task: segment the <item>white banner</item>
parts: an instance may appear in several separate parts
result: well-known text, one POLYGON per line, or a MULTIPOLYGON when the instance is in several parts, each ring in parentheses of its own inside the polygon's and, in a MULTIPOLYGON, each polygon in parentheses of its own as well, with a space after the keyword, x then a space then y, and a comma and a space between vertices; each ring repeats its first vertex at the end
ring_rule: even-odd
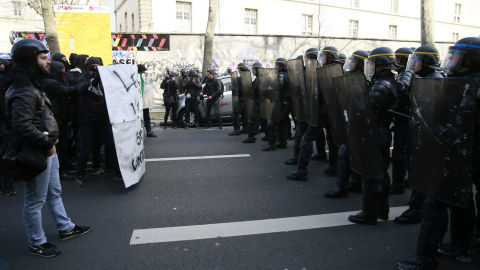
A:
POLYGON ((104 89, 106 102, 110 120, 112 127, 116 151, 124 183, 127 188, 139 182, 145 171, 144 137, 141 88, 137 71, 137 66, 131 65, 112 65, 110 66, 100 66, 98 67, 104 89))
POLYGON ((144 74, 144 80, 143 99, 143 107, 144 109, 151 108, 155 105, 154 90, 153 85, 153 81, 152 77, 148 74, 144 74))

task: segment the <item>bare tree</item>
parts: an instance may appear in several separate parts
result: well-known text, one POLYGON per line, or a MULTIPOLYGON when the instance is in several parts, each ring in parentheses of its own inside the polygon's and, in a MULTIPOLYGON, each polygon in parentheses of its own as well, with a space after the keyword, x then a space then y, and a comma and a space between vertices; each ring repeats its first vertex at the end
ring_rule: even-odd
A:
POLYGON ((434 35, 434 0, 421 0, 421 43, 422 45, 426 45, 435 46, 434 35))
POLYGON ((209 13, 208 20, 205 37, 204 48, 204 54, 202 71, 202 75, 205 76, 207 69, 211 68, 212 62, 213 48, 214 32, 216 23, 218 0, 209 0, 209 13))

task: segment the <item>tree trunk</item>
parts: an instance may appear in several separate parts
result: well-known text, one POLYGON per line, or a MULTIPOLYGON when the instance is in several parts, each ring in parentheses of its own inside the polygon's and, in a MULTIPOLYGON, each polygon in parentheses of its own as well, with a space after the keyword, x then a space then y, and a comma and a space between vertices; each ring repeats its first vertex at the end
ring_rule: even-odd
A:
POLYGON ((53 9, 51 0, 41 0, 42 12, 42 14, 44 22, 46 37, 47 42, 49 47, 50 53, 52 56, 56 53, 61 53, 60 49, 58 37, 58 34, 56 30, 56 24, 54 18, 53 9))
POLYGON ((217 11, 218 0, 209 0, 209 13, 208 20, 205 37, 204 48, 204 54, 202 72, 203 78, 206 74, 206 71, 212 66, 213 44, 215 27, 216 23, 217 11))
POLYGON ((421 45, 426 45, 435 46, 434 33, 434 0, 421 0, 421 45))

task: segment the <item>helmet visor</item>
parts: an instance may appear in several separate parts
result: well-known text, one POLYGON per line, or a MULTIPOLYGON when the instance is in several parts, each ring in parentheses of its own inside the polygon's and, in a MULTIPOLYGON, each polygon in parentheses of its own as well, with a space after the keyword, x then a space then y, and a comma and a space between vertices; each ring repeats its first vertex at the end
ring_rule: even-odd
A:
POLYGON ((366 77, 372 77, 375 73, 375 59, 373 58, 364 59, 365 63, 364 73, 366 77))
POLYGON ((321 66, 325 65, 327 61, 327 53, 323 52, 319 55, 319 61, 318 61, 321 66))
POLYGON ((409 58, 406 69, 407 71, 411 71, 415 73, 420 72, 423 66, 422 56, 418 54, 413 54, 409 56, 409 58))
POLYGON ((444 69, 450 70, 455 71, 453 70, 458 70, 461 65, 463 59, 465 55, 465 51, 457 49, 450 48, 447 54, 446 55, 441 67, 444 69))
POLYGON ((359 58, 352 55, 347 60, 344 66, 344 70, 347 72, 352 72, 356 70, 358 66, 359 61, 363 61, 363 59, 359 59, 359 58))

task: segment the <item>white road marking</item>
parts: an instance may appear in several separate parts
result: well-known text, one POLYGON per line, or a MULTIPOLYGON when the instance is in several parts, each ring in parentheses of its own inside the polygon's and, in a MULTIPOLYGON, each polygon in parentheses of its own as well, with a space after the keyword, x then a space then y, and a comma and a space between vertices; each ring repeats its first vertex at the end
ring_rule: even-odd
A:
POLYGON ((145 159, 146 162, 161 161, 169 161, 188 160, 207 159, 212 159, 231 158, 246 157, 250 157, 250 155, 248 154, 238 154, 234 155, 221 155, 205 156, 201 156, 183 157, 163 158, 157 158, 149 159, 145 159))
MULTIPOLYGON (((325 214, 306 216, 272 219, 212 224, 172 227, 133 230, 130 245, 184 241, 240 236, 284 232, 313 229, 350 225, 354 224, 348 221, 348 216, 360 212, 358 211, 346 212, 325 214)), ((390 208, 390 220, 399 215, 409 207, 407 205, 402 207, 394 207, 390 208)))

